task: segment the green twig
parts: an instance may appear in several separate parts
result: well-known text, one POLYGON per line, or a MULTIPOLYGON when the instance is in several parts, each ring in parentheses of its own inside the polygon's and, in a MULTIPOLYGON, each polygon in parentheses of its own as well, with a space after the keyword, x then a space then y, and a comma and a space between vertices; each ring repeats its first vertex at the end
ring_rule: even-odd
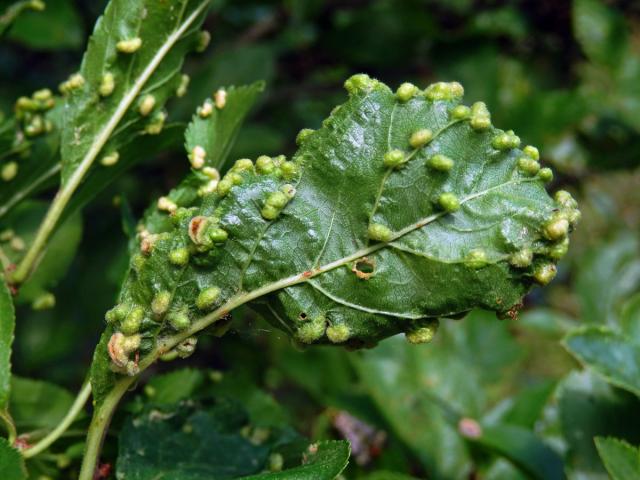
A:
POLYGON ((63 435, 76 418, 88 400, 91 390, 91 384, 87 381, 82 387, 70 409, 59 425, 45 437, 37 443, 22 453, 25 458, 32 458, 48 448, 52 444, 62 435, 63 435))
POLYGON ((95 470, 99 457, 103 441, 113 414, 121 398, 138 377, 125 377, 118 381, 115 386, 109 393, 104 400, 101 405, 96 408, 89 428, 79 480, 93 480, 95 470))

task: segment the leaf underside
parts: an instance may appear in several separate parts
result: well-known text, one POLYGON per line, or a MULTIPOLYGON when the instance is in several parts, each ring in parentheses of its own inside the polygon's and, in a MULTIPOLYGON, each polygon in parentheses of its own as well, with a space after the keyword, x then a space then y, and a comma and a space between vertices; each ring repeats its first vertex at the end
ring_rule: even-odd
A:
MULTIPOLYGON (((452 111, 460 102, 460 97, 432 98, 422 92, 403 102, 383 83, 366 78, 359 88, 351 88, 349 101, 335 109, 320 129, 306 136, 290 163, 277 158, 270 173, 241 161, 231 168, 215 191, 185 202, 163 222, 147 222, 139 226, 146 238, 152 238, 132 260, 132 267, 121 292, 120 305, 143 308, 141 355, 150 351, 158 340, 177 333, 168 320, 176 311, 187 315, 191 324, 207 326, 231 308, 246 302, 264 314, 272 323, 304 343, 338 343, 355 347, 372 344, 395 333, 411 331, 437 318, 457 316, 477 307, 504 313, 517 306, 541 267, 555 268, 548 254, 557 243, 546 240, 541 231, 561 206, 547 195, 541 177, 521 171, 517 163, 525 154, 519 148, 496 148, 495 138, 506 133, 491 126, 484 130, 471 128, 469 118, 452 118, 452 111), (202 243, 189 232, 194 217, 203 218, 229 235, 226 241, 202 243), (278 215, 265 215, 269 197, 280 189, 292 194, 296 193, 278 215), (218 301, 202 309, 195 306, 197 295, 214 286, 221 290, 218 301), (439 171, 424 164, 436 154, 444 154, 455 162, 449 171, 439 171), (413 148, 408 144, 412 133, 429 128, 434 136, 425 146, 413 148), (406 161, 398 168, 384 166, 385 153, 395 149, 403 150, 406 161), (153 314, 150 304, 162 292, 169 292, 171 300, 166 312, 153 314), (439 200, 442 193, 455 194, 461 208, 448 214, 439 200), (525 250, 533 251, 533 260, 516 268, 510 262, 514 255, 525 250), (371 240, 370 225, 385 226, 389 238, 371 240), (189 261, 179 266, 169 258, 179 249, 187 249, 189 261)), ((116 320, 109 332, 120 330, 121 322, 116 320)))

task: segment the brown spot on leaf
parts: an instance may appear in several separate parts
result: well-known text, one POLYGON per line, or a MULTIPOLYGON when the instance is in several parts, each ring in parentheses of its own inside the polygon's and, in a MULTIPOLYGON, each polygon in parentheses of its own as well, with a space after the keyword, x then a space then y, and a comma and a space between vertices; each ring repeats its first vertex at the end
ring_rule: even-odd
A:
POLYGON ((364 257, 354 262, 352 269, 352 272, 356 274, 359 279, 367 280, 372 277, 375 273, 375 269, 376 265, 375 260, 372 260, 367 257, 364 257))

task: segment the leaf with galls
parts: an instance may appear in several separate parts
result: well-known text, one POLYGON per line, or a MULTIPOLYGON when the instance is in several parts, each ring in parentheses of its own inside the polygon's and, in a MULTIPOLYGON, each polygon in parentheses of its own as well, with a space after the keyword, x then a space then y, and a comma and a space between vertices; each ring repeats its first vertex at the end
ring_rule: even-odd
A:
MULTIPOLYGON (((144 223, 139 227, 154 244, 136 257, 122 291, 119 303, 143 307, 145 316, 134 335, 142 335, 139 351, 128 359, 144 366, 227 315, 229 311, 245 303, 262 312, 272 324, 304 343, 331 343, 355 347, 364 346, 403 331, 412 343, 426 342, 433 336, 439 318, 456 317, 477 307, 501 313, 511 312, 534 283, 547 284, 554 276, 558 249, 566 251, 567 235, 579 218, 575 202, 565 191, 554 200, 545 191, 542 172, 523 171, 519 161, 523 156, 535 161, 532 146, 519 150, 520 139, 511 131, 497 130, 491 123, 487 106, 478 102, 468 109, 461 105, 463 90, 459 83, 437 83, 422 91, 403 85, 398 93, 365 75, 354 76, 345 83, 350 99, 331 113, 320 129, 299 135, 299 149, 291 160, 261 156, 255 165, 247 159, 238 160, 213 190, 185 202, 176 196, 177 211, 157 213, 167 220, 144 223), (159 294, 171 299, 165 319, 157 317, 159 294), (214 228, 225 232, 221 242, 201 240, 211 236, 214 228)), ((122 333, 125 321, 112 323, 108 336, 122 333)), ((135 369, 117 364, 113 367, 124 374, 135 369)))

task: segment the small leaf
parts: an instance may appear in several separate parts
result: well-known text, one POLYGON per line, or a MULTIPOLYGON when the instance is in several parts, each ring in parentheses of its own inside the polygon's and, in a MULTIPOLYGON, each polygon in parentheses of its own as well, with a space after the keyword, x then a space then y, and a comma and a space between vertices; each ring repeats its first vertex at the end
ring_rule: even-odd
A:
POLYGON ((15 312, 12 297, 3 276, 0 285, 0 411, 6 408, 9 397, 11 372, 11 350, 14 337, 15 321, 15 312))
POLYGON ((250 109, 256 101, 258 96, 264 89, 264 82, 257 82, 247 86, 223 88, 218 91, 225 91, 225 104, 223 108, 219 108, 214 105, 213 99, 209 98, 204 102, 210 104, 211 112, 206 118, 196 113, 188 127, 185 136, 185 145, 187 153, 191 153, 195 147, 200 146, 206 152, 204 165, 222 170, 227 159, 232 146, 234 145, 241 126, 250 109))
POLYGON ((265 473, 246 477, 242 477, 242 480, 335 480, 347 466, 350 454, 350 447, 348 442, 344 441, 324 441, 311 445, 303 457, 303 464, 304 465, 279 472, 265 473))
POLYGON ((26 480, 27 478, 26 469, 24 465, 24 460, 18 451, 10 446, 6 439, 0 437, 0 470, 3 480, 26 480))
POLYGON ((598 452, 601 458, 613 480, 636 480, 640 474, 640 449, 629 444, 625 441, 613 438, 596 437, 595 441, 598 452))
MULTIPOLYGON (((17 428, 21 432, 43 429, 47 430, 55 428, 66 415, 74 400, 74 396, 64 388, 48 382, 19 377, 14 375, 11 379, 11 388, 10 411, 17 428)), ((77 418, 82 418, 82 414, 77 418)))
POLYGON ((562 459, 560 455, 539 439, 526 428, 510 425, 493 425, 482 427, 482 435, 474 441, 508 459, 531 478, 543 480, 561 480, 565 478, 562 459))
POLYGON ((614 385, 640 396, 640 346, 632 342, 630 338, 603 327, 586 327, 574 331, 568 334, 564 341, 565 346, 579 361, 592 369, 614 385))

